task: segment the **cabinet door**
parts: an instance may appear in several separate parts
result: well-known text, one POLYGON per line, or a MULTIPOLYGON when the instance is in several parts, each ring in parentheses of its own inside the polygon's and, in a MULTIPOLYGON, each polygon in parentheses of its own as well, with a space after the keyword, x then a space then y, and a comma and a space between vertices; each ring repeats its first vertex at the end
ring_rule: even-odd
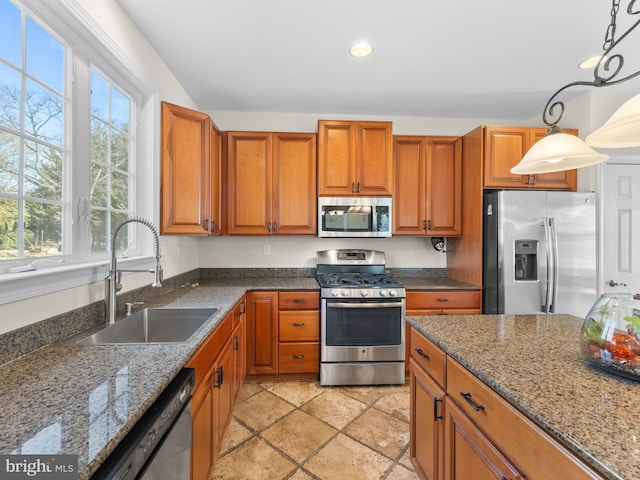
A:
POLYGON ((223 234, 222 201, 222 135, 212 120, 210 122, 211 128, 210 137, 210 212, 208 225, 204 224, 209 229, 209 234, 218 236, 223 234))
POLYGON ((235 327, 232 336, 233 362, 232 404, 235 402, 244 381, 246 366, 246 329, 245 325, 246 311, 246 300, 242 299, 234 308, 234 321, 235 327))
POLYGON ((455 404, 447 399, 445 414, 446 423, 445 430, 445 480, 494 480, 517 479, 525 478, 495 447, 477 428, 455 404))
POLYGON ((272 155, 271 134, 262 132, 228 132, 227 196, 228 210, 227 214, 228 222, 227 234, 269 234, 271 228, 272 206, 272 155))
MULTIPOLYGON (((555 189, 576 191, 577 186, 577 169, 571 170, 532 175, 529 181, 532 188, 545 189, 555 189)), ((547 135, 547 129, 541 128, 532 128, 530 131, 530 145, 532 145, 547 135)), ((578 131, 574 129, 563 129, 563 133, 574 135, 578 136, 578 131)))
POLYGON ((522 188, 527 186, 527 175, 518 175, 510 173, 510 169, 519 163, 529 147, 529 128, 523 127, 509 127, 487 126, 485 130, 484 175, 484 188, 522 188))
MULTIPOLYGON (((412 359, 410 374, 410 459, 419 477, 424 480, 438 480, 442 478, 444 468, 444 437, 445 393, 412 359)), ((470 476, 469 479, 477 477, 470 476)))
POLYGON ((426 179, 427 157, 424 137, 418 136, 393 136, 394 183, 393 214, 393 235, 402 235, 421 236, 426 234, 426 179))
POLYGON ((217 360, 212 380, 213 384, 213 415, 214 425, 213 429, 214 439, 214 462, 218 458, 224 435, 230 420, 233 407, 233 384, 234 380, 233 371, 233 338, 229 338, 217 360))
POLYGON ((427 188, 426 203, 427 235, 438 236, 458 236, 462 234, 461 218, 462 214, 462 139, 458 137, 428 137, 427 142, 427 188))
POLYGON ((212 392, 210 382, 206 382, 194 391, 192 399, 192 438, 191 461, 191 480, 207 480, 211 477, 209 474, 214 464, 213 429, 212 415, 213 411, 212 400, 212 392))
POLYGON ((315 235, 317 231, 316 160, 316 134, 296 133, 273 133, 273 214, 271 232, 285 235, 300 234, 315 235))
POLYGON ((333 196, 353 195, 355 191, 355 168, 356 146, 356 123, 351 121, 328 121, 320 120, 318 126, 318 195, 333 196))
POLYGON ((210 135, 211 123, 209 115, 182 107, 163 102, 162 106, 161 139, 161 217, 160 234, 171 234, 204 235, 209 234, 205 224, 209 217, 210 202, 209 198, 210 186, 210 135))
POLYGON ((356 131, 355 193, 359 195, 378 196, 391 196, 393 189, 393 155, 392 122, 356 122, 356 131))
POLYGON ((246 334, 247 342, 247 374, 278 374, 278 292, 272 291, 257 291, 247 294, 247 330, 246 334))

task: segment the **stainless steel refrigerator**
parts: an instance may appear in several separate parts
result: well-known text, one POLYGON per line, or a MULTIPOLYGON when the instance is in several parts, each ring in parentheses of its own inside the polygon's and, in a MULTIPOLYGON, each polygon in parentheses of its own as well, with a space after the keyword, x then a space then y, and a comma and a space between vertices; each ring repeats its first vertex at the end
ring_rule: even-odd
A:
POLYGON ((497 191, 484 193, 483 242, 483 313, 499 314, 560 313, 572 314, 584 318, 596 298, 596 266, 595 195, 591 193, 536 191, 497 191))

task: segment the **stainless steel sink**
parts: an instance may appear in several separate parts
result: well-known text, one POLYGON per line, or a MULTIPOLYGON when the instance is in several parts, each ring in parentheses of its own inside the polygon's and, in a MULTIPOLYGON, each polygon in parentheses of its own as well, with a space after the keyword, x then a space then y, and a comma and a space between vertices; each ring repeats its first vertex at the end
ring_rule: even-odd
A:
POLYGON ((77 342, 77 345, 129 344, 136 343, 177 343, 186 341, 208 320, 216 313, 217 308, 146 308, 77 342))

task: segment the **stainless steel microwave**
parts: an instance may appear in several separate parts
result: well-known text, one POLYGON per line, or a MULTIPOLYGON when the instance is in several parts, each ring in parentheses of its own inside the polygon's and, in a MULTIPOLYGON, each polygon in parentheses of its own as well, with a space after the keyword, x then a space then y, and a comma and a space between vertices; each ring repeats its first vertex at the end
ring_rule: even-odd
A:
POLYGON ((391 237, 392 217, 392 199, 388 197, 318 197, 318 237, 391 237))

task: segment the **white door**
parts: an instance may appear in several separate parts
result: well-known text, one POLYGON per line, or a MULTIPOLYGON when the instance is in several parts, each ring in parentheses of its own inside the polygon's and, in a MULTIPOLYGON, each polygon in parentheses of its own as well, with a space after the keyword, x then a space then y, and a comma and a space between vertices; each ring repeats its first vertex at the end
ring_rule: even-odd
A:
POLYGON ((602 199, 602 231, 601 237, 603 249, 603 267, 602 272, 603 292, 640 294, 640 165, 624 164, 605 164, 603 168, 602 199))

